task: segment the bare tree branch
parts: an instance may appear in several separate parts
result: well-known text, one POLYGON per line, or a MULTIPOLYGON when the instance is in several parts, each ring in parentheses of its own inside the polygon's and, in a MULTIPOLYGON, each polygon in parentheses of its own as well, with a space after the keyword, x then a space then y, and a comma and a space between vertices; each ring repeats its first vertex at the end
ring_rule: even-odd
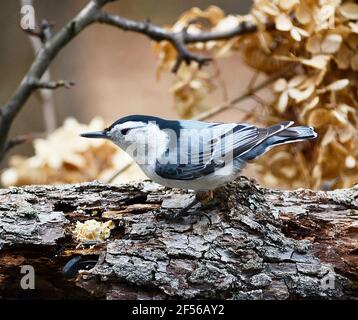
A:
POLYGON ((188 41, 189 34, 184 30, 181 32, 172 32, 167 30, 163 28, 152 24, 148 21, 140 22, 113 15, 106 12, 98 12, 96 18, 98 22, 111 25, 119 28, 126 31, 133 31, 144 34, 154 41, 169 41, 176 49, 178 54, 177 61, 173 69, 173 72, 176 72, 183 61, 188 64, 192 61, 196 61, 201 66, 208 62, 211 59, 191 53, 185 45, 188 41))
POLYGON ((73 19, 39 49, 36 57, 30 68, 13 95, 10 99, 0 110, 0 161, 5 156, 6 148, 5 148, 8 135, 12 123, 19 112, 30 96, 38 88, 31 83, 33 79, 42 79, 51 62, 61 49, 65 46, 80 32, 86 27, 94 22, 94 18, 99 8, 109 1, 93 1, 95 0, 89 2, 85 8, 73 19))
MULTIPOLYGON (((206 42, 212 40, 222 40, 241 35, 257 31, 257 27, 250 23, 242 23, 233 29, 222 32, 203 32, 199 34, 190 34, 185 30, 178 32, 169 31, 163 28, 150 23, 149 21, 144 22, 140 22, 128 19, 101 11, 101 8, 106 4, 116 0, 91 0, 80 12, 80 13, 49 39, 41 46, 35 59, 27 73, 11 98, 0 110, 0 162, 5 155, 6 148, 5 147, 9 131, 12 123, 32 93, 40 87, 33 84, 33 79, 40 79, 48 83, 49 79, 42 79, 51 62, 63 48, 85 28, 90 25, 96 22, 107 24, 126 30, 143 34, 155 41, 161 41, 166 40, 173 44, 178 52, 178 61, 175 66, 174 71, 178 68, 181 62, 189 63, 196 60, 200 66, 208 62, 209 58, 200 56, 190 52, 186 45, 191 43, 200 42, 206 42)), ((58 86, 51 83, 51 89, 58 86)), ((274 28, 271 24, 266 28, 274 28)))
MULTIPOLYGON (((209 62, 211 58, 191 53, 186 46, 188 44, 200 42, 207 42, 213 40, 225 40, 237 36, 252 33, 257 31, 257 26, 248 22, 243 22, 231 30, 214 32, 202 32, 198 34, 192 34, 188 33, 186 28, 179 32, 173 32, 152 24, 148 21, 140 22, 128 19, 105 12, 99 11, 96 18, 97 22, 108 24, 119 28, 126 31, 132 31, 144 34, 145 35, 155 41, 168 41, 174 46, 178 53, 177 61, 173 68, 173 72, 177 71, 181 63, 184 62, 188 64, 192 61, 196 61, 201 66, 209 62)), ((265 27, 268 29, 273 29, 274 25, 270 23, 265 27)))
POLYGON ((44 134, 38 133, 30 133, 26 134, 20 135, 12 139, 8 140, 5 147, 6 151, 7 152, 8 152, 13 148, 19 145, 32 141, 37 138, 41 138, 45 135, 44 134))
POLYGON ((31 80, 31 85, 39 89, 55 89, 63 87, 69 89, 76 84, 75 83, 74 81, 63 80, 55 81, 47 81, 35 80, 31 80))
MULTIPOLYGON (((42 106, 44 122, 44 125, 47 133, 53 132, 56 128, 57 124, 56 118, 54 97, 52 92, 47 90, 40 90, 40 94, 42 102, 42 106)), ((35 56, 45 42, 49 40, 52 36, 52 26, 47 20, 43 20, 40 27, 39 31, 28 29, 24 30, 29 36, 29 40, 33 49, 35 56)), ((41 78, 45 81, 49 81, 51 78, 51 74, 48 68, 41 78)), ((33 6, 33 0, 20 0, 20 3, 22 6, 29 5, 33 6)))

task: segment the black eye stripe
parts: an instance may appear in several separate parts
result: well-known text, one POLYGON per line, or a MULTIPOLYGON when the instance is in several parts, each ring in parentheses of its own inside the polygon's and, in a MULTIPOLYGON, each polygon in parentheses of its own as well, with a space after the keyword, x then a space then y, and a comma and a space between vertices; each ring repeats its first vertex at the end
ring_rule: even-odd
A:
POLYGON ((121 132, 122 135, 126 135, 129 131, 131 129, 128 128, 124 128, 126 129, 122 129, 121 132))

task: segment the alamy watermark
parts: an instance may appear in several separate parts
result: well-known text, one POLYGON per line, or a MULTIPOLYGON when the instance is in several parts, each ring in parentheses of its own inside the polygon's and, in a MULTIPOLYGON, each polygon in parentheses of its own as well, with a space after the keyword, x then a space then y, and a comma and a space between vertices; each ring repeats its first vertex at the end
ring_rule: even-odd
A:
MULTIPOLYGON (((139 165, 154 165, 157 163, 163 165, 169 164, 176 165, 190 165, 199 167, 206 164, 211 165, 215 168, 220 170, 221 175, 229 174, 232 172, 233 162, 235 156, 234 152, 235 148, 238 144, 236 140, 235 133, 232 128, 217 126, 218 127, 199 129, 180 129, 180 132, 170 129, 162 129, 160 133, 156 132, 157 136, 154 136, 149 133, 150 129, 142 134, 137 131, 125 135, 123 140, 123 135, 121 138, 124 149, 139 165)), ((243 139, 248 138, 246 133, 242 133, 243 139)), ((148 126, 157 125, 154 123, 149 123, 148 126)))
POLYGON ((329 290, 329 289, 333 290, 335 289, 335 285, 336 275, 332 267, 326 267, 328 268, 328 272, 327 273, 321 280, 321 288, 325 290, 329 290))
POLYGON ((20 281, 20 285, 23 290, 34 290, 35 288, 35 270, 33 266, 29 265, 22 265, 21 268, 20 273, 23 274, 20 281))
POLYGON ((33 6, 31 5, 23 5, 20 10, 21 16, 20 25, 23 30, 35 30, 36 26, 35 14, 35 10, 33 6))

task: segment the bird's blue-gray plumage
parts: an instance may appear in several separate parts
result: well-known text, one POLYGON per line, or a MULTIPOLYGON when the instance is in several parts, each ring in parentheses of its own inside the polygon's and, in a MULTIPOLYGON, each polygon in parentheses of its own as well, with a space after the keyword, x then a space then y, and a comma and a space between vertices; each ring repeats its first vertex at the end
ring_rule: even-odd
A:
POLYGON ((261 128, 245 123, 211 123, 189 120, 167 120, 152 116, 134 115, 119 119, 108 128, 100 132, 82 134, 86 137, 93 138, 103 137, 111 140, 128 152, 127 148, 131 144, 147 149, 148 145, 158 141, 160 142, 159 154, 154 154, 155 159, 153 163, 139 164, 148 177, 159 183, 167 186, 198 190, 210 190, 237 177, 246 162, 254 159, 277 145, 317 138, 314 128, 303 126, 292 127, 293 122, 288 121, 277 124, 267 128, 261 128))
MULTIPOLYGON (((229 132, 224 132, 218 139, 222 139, 229 137, 227 145, 220 146, 220 152, 214 153, 215 147, 218 143, 217 139, 212 140, 202 141, 199 150, 196 155, 191 153, 189 159, 201 159, 193 163, 181 163, 177 160, 176 163, 166 163, 162 164, 157 160, 154 172, 165 179, 186 180, 193 180, 213 173, 220 168, 224 167, 228 162, 232 161, 237 170, 241 170, 246 161, 252 160, 259 156, 274 146, 295 141, 315 138, 316 134, 312 128, 302 126, 289 128, 292 122, 284 122, 267 128, 258 128, 249 124, 243 123, 235 125, 229 132), (202 149, 211 150, 211 153, 206 155, 201 152, 202 149), (202 145, 204 143, 208 144, 204 149, 202 145)), ((184 129, 192 129, 200 134, 200 130, 207 128, 219 127, 226 124, 214 123, 209 123, 194 121, 181 121, 181 127, 184 129)))

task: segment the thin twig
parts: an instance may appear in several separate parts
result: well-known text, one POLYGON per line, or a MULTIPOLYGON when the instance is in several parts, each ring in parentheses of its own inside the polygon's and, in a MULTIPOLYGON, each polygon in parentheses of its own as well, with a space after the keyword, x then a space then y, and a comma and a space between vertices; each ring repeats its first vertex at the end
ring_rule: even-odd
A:
POLYGON ((217 60, 213 60, 212 65, 214 69, 215 72, 214 76, 217 80, 222 94, 222 97, 224 102, 222 103, 226 103, 229 101, 229 97, 227 87, 222 75, 221 71, 216 61, 217 60))
POLYGON ((122 168, 117 171, 110 177, 106 183, 112 183, 119 175, 127 170, 132 166, 134 162, 133 163, 133 159, 130 159, 130 162, 122 168))
POLYGON ((256 86, 250 89, 240 96, 231 100, 227 103, 214 107, 211 109, 202 113, 195 117, 193 118, 196 120, 205 120, 215 115, 235 106, 235 105, 244 100, 251 97, 253 94, 265 88, 269 85, 273 83, 275 81, 280 77, 281 77, 284 72, 280 72, 270 77, 269 77, 256 86))
POLYGON ((35 139, 40 138, 44 136, 44 134, 38 133, 30 133, 28 134, 20 135, 14 138, 7 141, 5 148, 6 148, 6 152, 8 152, 13 148, 17 146, 34 140, 35 139))
POLYGON ((74 81, 63 80, 55 81, 46 81, 48 82, 37 80, 32 80, 32 82, 31 82, 33 86, 39 89, 49 89, 51 90, 63 87, 69 89, 76 84, 75 83, 74 81))
POLYGON ((267 109, 268 107, 267 102, 262 99, 261 97, 256 94, 252 94, 251 98, 256 102, 259 104, 263 107, 267 109))
POLYGON ((260 74, 260 72, 259 71, 255 71, 251 79, 250 80, 249 85, 248 83, 247 91, 251 91, 252 89, 255 85, 258 78, 260 74))

